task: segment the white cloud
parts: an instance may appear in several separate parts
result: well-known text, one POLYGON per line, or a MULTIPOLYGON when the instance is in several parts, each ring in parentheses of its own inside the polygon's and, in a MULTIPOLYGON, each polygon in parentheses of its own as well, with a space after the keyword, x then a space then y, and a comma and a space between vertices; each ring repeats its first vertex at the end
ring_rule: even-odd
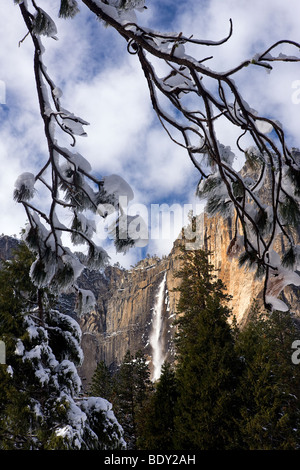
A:
POLYGON ((137 150, 140 142, 146 134, 151 125, 152 120, 147 90, 134 67, 129 64, 122 63, 112 68, 106 68, 89 82, 81 82, 75 85, 67 86, 64 98, 66 102, 71 102, 74 109, 78 110, 83 118, 88 120, 91 125, 87 127, 88 139, 78 141, 78 148, 85 152, 95 170, 102 171, 121 172, 130 163, 132 159, 136 159, 137 150))
MULTIPOLYGON (((243 0, 228 0, 224 2, 217 0, 205 1, 202 8, 197 1, 190 0, 185 3, 185 13, 178 17, 178 24, 186 34, 193 33, 195 37, 211 40, 218 40, 226 36, 229 26, 229 18, 233 20, 233 35, 225 44, 219 47, 212 47, 204 48, 194 47, 193 51, 199 59, 213 54, 213 59, 206 62, 207 66, 219 72, 229 70, 238 65, 245 60, 250 59, 257 53, 261 53, 277 41, 283 39, 289 39, 297 42, 299 38, 299 25, 300 5, 297 0, 292 0, 287 3, 277 0, 254 0, 250 2, 243 0)), ((298 134, 297 124, 300 116, 300 106, 292 102, 292 82, 300 78, 298 64, 278 63, 272 63, 273 70, 269 75, 264 68, 251 65, 232 77, 246 101, 262 115, 267 115, 282 122, 292 145, 296 145, 298 134)), ((298 55, 298 49, 290 47, 285 48, 281 46, 274 51, 274 55, 282 51, 292 55, 298 55)))

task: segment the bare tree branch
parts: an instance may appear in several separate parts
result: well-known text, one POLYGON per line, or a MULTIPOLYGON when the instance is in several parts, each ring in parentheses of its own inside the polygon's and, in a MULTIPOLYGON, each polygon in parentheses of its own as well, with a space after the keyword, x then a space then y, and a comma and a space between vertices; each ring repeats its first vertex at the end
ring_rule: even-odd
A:
MULTIPOLYGON (((287 148, 284 130, 277 121, 260 115, 245 102, 232 77, 246 67, 263 67, 271 71, 273 62, 300 62, 300 57, 280 53, 276 56, 270 55, 279 47, 287 45, 299 50, 300 44, 290 40, 279 40, 264 51, 225 72, 217 72, 205 65, 211 56, 196 58, 188 54, 185 49, 189 45, 205 47, 217 47, 229 41, 233 33, 233 27, 231 19, 229 32, 223 39, 214 41, 201 40, 181 33, 164 34, 138 25, 126 16, 128 11, 142 4, 139 0, 119 3, 115 0, 81 0, 83 4, 102 21, 116 30, 127 41, 127 49, 130 54, 135 54, 144 73, 154 111, 172 141, 184 148, 201 177, 198 189, 199 196, 207 199, 210 213, 224 213, 236 217, 236 229, 230 248, 234 247, 239 231, 243 237, 244 253, 241 262, 257 265, 259 272, 263 273, 265 281, 265 302, 268 306, 273 298, 272 287, 283 273, 283 266, 274 247, 279 232, 291 250, 292 270, 296 270, 300 259, 296 246, 298 242, 295 230, 300 219, 299 201, 300 165, 299 153, 287 148), (232 166, 234 153, 218 141, 216 127, 221 118, 241 131, 236 143, 238 149, 244 151, 247 166, 255 162, 256 171, 236 172, 232 166), (169 71, 162 77, 158 77, 151 60, 152 56, 161 61, 169 71), (255 151, 241 148, 241 139, 246 136, 251 138, 255 151), (160 97, 166 97, 173 110, 173 114, 168 113, 160 97), (287 182, 293 187, 292 193, 286 190, 287 182), (262 198, 260 190, 263 184, 265 194, 262 198), (207 81, 213 85, 207 87, 207 81)), ((46 187, 52 191, 52 204, 48 219, 57 246, 61 247, 55 233, 57 229, 54 219, 55 209, 60 203, 59 190, 62 186, 70 195, 69 205, 80 206, 80 198, 84 195, 93 206, 94 198, 85 187, 75 182, 81 176, 95 183, 101 188, 101 182, 92 177, 89 172, 73 163, 73 155, 56 145, 50 130, 55 124, 72 138, 74 147, 76 141, 71 123, 87 124, 62 109, 55 85, 47 74, 42 62, 42 50, 39 37, 34 27, 35 17, 28 10, 25 3, 21 3, 20 8, 34 45, 34 66, 41 114, 43 118, 50 158, 36 178, 45 183, 43 177, 45 170, 51 167, 52 183, 46 187), (58 163, 58 155, 69 163, 69 177, 63 175, 58 163), (49 87, 55 110, 52 109, 45 90, 49 87), (74 179, 69 178, 73 171, 74 179)), ((288 277, 282 276, 282 289, 288 277)), ((52 34, 55 29, 51 23, 49 29, 52 34)), ((32 1, 34 8, 39 11, 36 2, 32 1)))

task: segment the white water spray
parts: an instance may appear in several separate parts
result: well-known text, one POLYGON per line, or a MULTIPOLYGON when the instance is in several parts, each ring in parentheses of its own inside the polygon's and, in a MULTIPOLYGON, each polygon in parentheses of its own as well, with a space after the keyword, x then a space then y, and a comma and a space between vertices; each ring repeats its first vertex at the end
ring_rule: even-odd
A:
POLYGON ((158 380, 161 374, 161 369, 165 358, 163 350, 162 337, 162 327, 163 321, 162 314, 164 298, 165 287, 166 281, 166 274, 165 272, 164 277, 159 286, 158 292, 156 296, 156 301, 154 306, 152 330, 149 338, 152 349, 152 358, 153 368, 152 381, 158 380))

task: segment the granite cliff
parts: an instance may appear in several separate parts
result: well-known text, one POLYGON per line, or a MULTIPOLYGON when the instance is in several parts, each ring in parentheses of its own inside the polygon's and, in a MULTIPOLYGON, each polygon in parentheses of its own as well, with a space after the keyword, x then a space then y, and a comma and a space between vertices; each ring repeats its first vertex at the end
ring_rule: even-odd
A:
POLYGON ((101 273, 93 273, 91 285, 91 274, 80 280, 81 286, 92 290, 97 297, 97 305, 94 311, 79 319, 82 331, 82 346, 84 353, 84 361, 80 372, 82 376, 88 383, 99 360, 103 360, 111 369, 119 365, 128 349, 133 354, 141 349, 149 360, 152 377, 156 373, 164 359, 172 361, 174 354, 173 341, 174 321, 178 296, 174 289, 177 284, 174 275, 179 266, 179 261, 176 257, 179 253, 179 243, 175 243, 170 255, 162 259, 151 257, 142 260, 130 270, 126 270, 109 266, 101 273), (155 325, 159 327, 156 338, 153 334, 155 325), (157 325, 154 319, 158 319, 157 325))
MULTIPOLYGON (((79 280, 80 286, 93 292, 96 298, 96 305, 93 311, 79 318, 74 314, 75 296, 61 296, 60 303, 61 311, 74 316, 80 324, 82 331, 82 346, 84 354, 84 360, 79 372, 86 390, 98 362, 102 360, 112 369, 118 366, 128 349, 134 355, 139 349, 144 352, 149 361, 152 377, 156 378, 164 360, 172 361, 174 357, 173 339, 175 328, 173 324, 176 314, 176 305, 179 293, 173 290, 178 284, 175 273, 179 266, 180 245, 185 241, 177 239, 169 255, 161 259, 156 257, 148 257, 127 271, 117 266, 109 266, 101 271, 84 271, 79 280)), ((240 267, 236 258, 228 256, 228 249, 232 236, 232 221, 217 216, 209 218, 205 213, 197 217, 194 229, 201 246, 212 252, 211 260, 231 297, 230 306, 238 324, 243 325, 247 320, 252 302, 256 299, 262 300, 263 283, 255 278, 254 272, 240 267)), ((290 286, 285 289, 283 296, 296 317, 300 317, 300 289, 290 286)), ((5 260, 11 256, 11 250, 17 246, 18 240, 0 236, 0 257, 5 260)))
POLYGON ((1 264, 1 260, 6 260, 11 258, 13 254, 13 251, 17 248, 19 244, 19 240, 16 238, 1 234, 0 239, 0 266, 1 264))
MULTIPOLYGON (((173 321, 176 315, 176 305, 179 293, 173 290, 179 284, 174 275, 179 266, 180 246, 183 240, 177 239, 169 255, 163 259, 149 258, 143 260, 130 270, 124 270, 114 267, 109 267, 101 274, 97 274, 97 281, 94 286, 90 285, 90 275, 86 277, 87 284, 83 283, 83 287, 90 286, 97 296, 97 307, 94 311, 80 319, 83 334, 82 343, 85 358, 81 370, 81 375, 89 382, 98 361, 103 359, 109 367, 113 367, 119 364, 128 349, 134 354, 137 350, 142 349, 149 360, 152 376, 155 372, 154 355, 156 346, 151 343, 151 332, 155 323, 155 314, 157 306, 157 297, 160 287, 163 291, 161 302, 161 310, 162 320, 159 334, 162 359, 173 360, 174 352, 172 339, 175 331, 173 321), (165 282, 161 285, 165 275, 165 282)), ((203 213, 198 219, 195 230, 203 231, 198 239, 203 241, 201 246, 212 252, 211 261, 218 271, 217 273, 224 283, 231 298, 229 305, 239 325, 243 326, 247 321, 253 301, 257 300, 262 303, 263 284, 260 279, 256 279, 254 272, 240 267, 237 259, 228 255, 228 249, 232 236, 232 221, 217 216, 212 218, 203 213)), ((283 294, 284 301, 289 304, 291 310, 296 317, 300 317, 300 308, 299 303, 300 289, 288 285, 283 294)))

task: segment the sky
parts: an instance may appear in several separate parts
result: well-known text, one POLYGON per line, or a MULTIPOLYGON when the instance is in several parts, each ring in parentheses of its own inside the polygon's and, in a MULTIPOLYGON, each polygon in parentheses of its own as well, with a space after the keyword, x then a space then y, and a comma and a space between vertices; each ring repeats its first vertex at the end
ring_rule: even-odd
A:
MULTIPOLYGON (((45 49, 44 60, 49 74, 63 93, 62 105, 90 123, 86 128, 88 136, 77 140, 76 149, 91 163, 94 173, 99 177, 112 174, 120 175, 129 183, 134 192, 133 209, 146 209, 146 218, 152 236, 146 246, 130 250, 125 256, 116 253, 109 240, 99 240, 109 253, 112 263, 117 262, 126 267, 134 264, 147 253, 163 256, 168 254, 187 214, 186 208, 193 207, 195 211, 201 211, 203 206, 194 196, 199 176, 184 150, 173 143, 162 128, 151 106, 146 82, 136 57, 127 53, 125 41, 111 28, 107 28, 93 16, 79 0, 80 12, 73 20, 57 19, 59 0, 39 0, 38 4, 52 16, 58 29, 58 40, 43 38, 45 49), (151 209, 161 207, 163 203, 168 208, 177 203, 179 209, 174 228, 168 225, 156 227, 157 219, 151 221, 151 209)), ((20 230, 27 224, 24 209, 13 200, 14 184, 19 174, 25 171, 35 173, 47 159, 46 143, 39 111, 33 73, 33 49, 29 36, 18 46, 27 32, 18 8, 12 0, 1 0, 0 12, 0 233, 19 236, 20 230)), ((193 55, 199 59, 213 54, 209 67, 218 71, 225 71, 267 49, 272 43, 281 39, 289 39, 300 42, 299 20, 300 14, 300 0, 253 0, 249 2, 245 0, 147 0, 148 9, 137 16, 141 25, 165 32, 176 31, 202 39, 218 40, 226 36, 229 30, 229 18, 233 20, 233 35, 227 43, 217 48, 192 48, 193 55)), ((300 147, 300 64, 277 64, 270 74, 260 67, 248 67, 235 77, 239 90, 250 106, 262 114, 281 121, 290 146, 300 147)), ((220 124, 218 131, 218 140, 229 146, 236 139, 235 131, 220 124)))

